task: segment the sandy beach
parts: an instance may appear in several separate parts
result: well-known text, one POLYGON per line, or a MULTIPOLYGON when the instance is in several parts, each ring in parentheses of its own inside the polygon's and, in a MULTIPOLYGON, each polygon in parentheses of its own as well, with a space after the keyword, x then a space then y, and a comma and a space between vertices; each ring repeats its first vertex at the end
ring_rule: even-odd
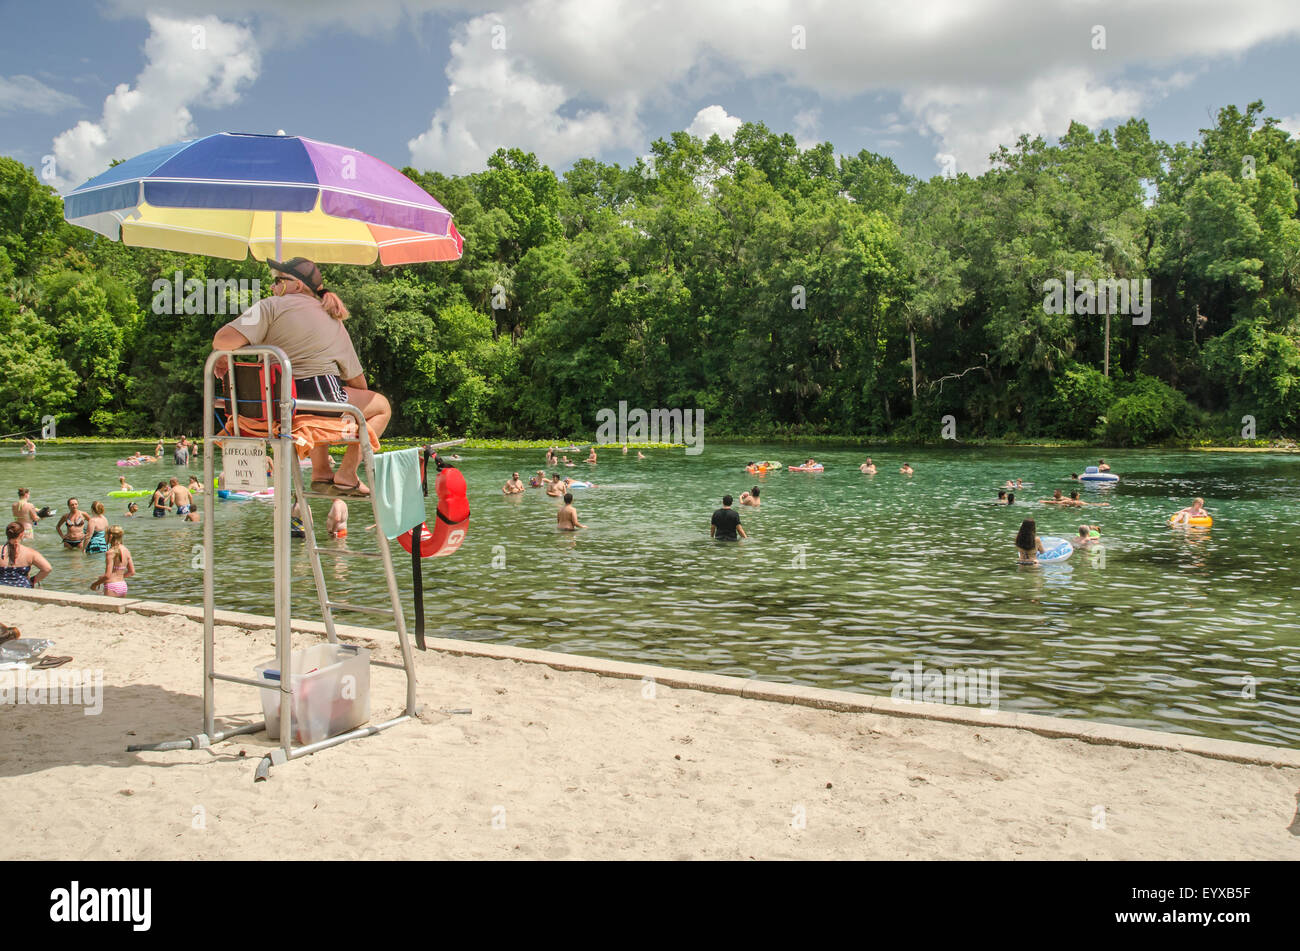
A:
MULTIPOLYGON (((5 837, 0 854, 4 859, 447 859, 1300 859, 1299 768, 1246 764, 1182 752, 1106 745, 1006 729, 773 702, 478 656, 417 653, 423 719, 275 768, 268 783, 253 783, 255 763, 273 745, 260 734, 197 751, 126 753, 126 745, 179 738, 201 730, 201 625, 188 616, 107 612, 0 596, 0 621, 56 642, 50 653, 75 656, 65 670, 103 670, 103 712, 89 717, 81 706, 0 705, 0 792, 10 813, 25 817, 26 835, 5 837)), ((217 628, 218 670, 247 671, 274 653, 272 632, 222 625, 217 628)), ((400 711, 405 679, 397 670, 373 669, 372 723, 400 711)), ((218 716, 231 721, 261 716, 255 689, 223 684, 216 695, 218 716)), ((376 659, 398 660, 395 635, 378 636, 376 659)), ((320 642, 302 633, 295 647, 320 642)))

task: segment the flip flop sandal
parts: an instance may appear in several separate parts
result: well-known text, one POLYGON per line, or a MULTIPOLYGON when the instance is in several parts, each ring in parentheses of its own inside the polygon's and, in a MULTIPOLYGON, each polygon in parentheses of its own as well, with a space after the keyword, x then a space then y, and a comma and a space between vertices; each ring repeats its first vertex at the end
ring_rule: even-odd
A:
POLYGON ((346 485, 335 482, 333 484, 333 494, 340 497, 370 498, 371 493, 369 490, 363 491, 360 483, 351 485, 346 485))
POLYGON ((310 484, 313 489, 319 486, 329 487, 335 485, 334 479, 329 479, 327 480, 312 480, 310 484))
POLYGON ((72 656, 44 656, 37 663, 33 665, 33 669, 48 669, 61 666, 73 660, 72 656))

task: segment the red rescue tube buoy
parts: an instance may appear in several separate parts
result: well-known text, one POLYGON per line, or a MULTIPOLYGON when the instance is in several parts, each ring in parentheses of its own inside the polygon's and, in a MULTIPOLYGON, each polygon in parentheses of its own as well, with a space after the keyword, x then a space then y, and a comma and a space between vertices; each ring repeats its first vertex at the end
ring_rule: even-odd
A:
MULTIPOLYGON (((470 513, 463 473, 454 468, 446 468, 437 476, 436 491, 438 500, 437 514, 431 531, 427 523, 422 523, 419 529, 419 553, 422 558, 447 556, 458 550, 464 540, 470 513)), ((398 536, 399 543, 408 554, 412 549, 414 531, 409 531, 398 536)))

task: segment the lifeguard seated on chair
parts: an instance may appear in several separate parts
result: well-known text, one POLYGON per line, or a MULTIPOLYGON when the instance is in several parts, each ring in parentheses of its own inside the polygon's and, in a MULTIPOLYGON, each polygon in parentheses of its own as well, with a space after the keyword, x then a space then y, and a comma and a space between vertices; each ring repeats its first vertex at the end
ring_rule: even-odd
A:
MULTIPOLYGON (((317 264, 297 256, 288 262, 266 261, 274 273, 271 297, 262 299, 217 332, 213 339, 213 350, 236 350, 249 345, 277 346, 285 352, 291 363, 297 399, 353 404, 362 412, 372 433, 371 447, 378 450, 378 439, 391 419, 391 406, 384 396, 367 388, 363 371, 344 322, 349 312, 335 293, 326 290, 317 264)), ((345 496, 369 496, 369 489, 361 483, 357 470, 361 456, 359 445, 350 445, 335 473, 328 452, 329 442, 357 436, 345 431, 354 421, 349 417, 309 416, 296 414, 292 430, 301 455, 311 455, 313 489, 345 496)), ((245 407, 263 394, 248 393, 236 382, 241 431, 245 431, 245 407)), ((229 361, 223 357, 214 366, 218 377, 227 375, 229 361)), ((266 421, 254 422, 247 429, 265 431, 266 421)))

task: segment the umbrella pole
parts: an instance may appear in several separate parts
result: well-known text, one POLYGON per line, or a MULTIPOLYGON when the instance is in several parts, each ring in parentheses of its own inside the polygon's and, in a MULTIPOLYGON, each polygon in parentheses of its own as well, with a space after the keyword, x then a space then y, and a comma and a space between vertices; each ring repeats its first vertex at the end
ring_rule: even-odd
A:
POLYGON ((276 210, 275 215, 275 260, 279 261, 283 260, 282 251, 282 212, 276 210))

